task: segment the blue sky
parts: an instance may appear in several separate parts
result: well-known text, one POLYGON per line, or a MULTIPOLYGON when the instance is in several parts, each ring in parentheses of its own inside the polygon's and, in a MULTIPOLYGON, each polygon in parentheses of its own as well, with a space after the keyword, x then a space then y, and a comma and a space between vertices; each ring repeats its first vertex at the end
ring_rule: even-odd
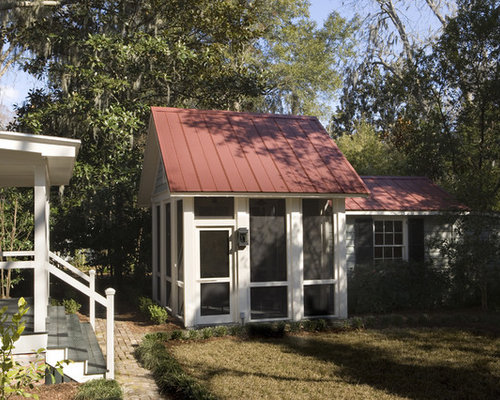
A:
MULTIPOLYGON (((31 76, 14 68, 0 79, 0 107, 12 113, 14 104, 22 102, 31 88, 43 87, 43 82, 38 81, 31 76)), ((361 2, 363 9, 358 8, 355 1, 351 0, 311 0, 310 14, 321 25, 329 13, 335 10, 346 18, 352 18, 356 11, 363 14, 376 9, 368 10, 365 1, 361 2)), ((436 26, 437 22, 434 16, 424 9, 420 10, 415 7, 403 12, 410 17, 407 20, 403 21, 410 31, 413 31, 425 36, 426 34, 422 27, 421 22, 425 20, 425 25, 436 26)))

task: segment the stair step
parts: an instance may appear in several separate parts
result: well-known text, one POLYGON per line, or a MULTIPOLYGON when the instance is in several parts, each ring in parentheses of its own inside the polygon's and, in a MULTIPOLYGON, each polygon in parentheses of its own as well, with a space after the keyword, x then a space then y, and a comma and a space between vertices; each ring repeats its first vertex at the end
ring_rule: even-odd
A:
POLYGON ((86 341, 88 344, 88 354, 89 356, 88 361, 87 374, 105 374, 107 370, 106 367, 106 362, 103 355, 102 351, 99 345, 95 334, 90 323, 82 323, 81 326, 82 332, 86 341))
POLYGON ((47 325, 48 331, 48 342, 47 349, 61 349, 69 347, 71 343, 68 334, 67 321, 64 306, 49 306, 48 313, 48 321, 47 325))
POLYGON ((75 313, 66 315, 67 320, 68 336, 70 339, 70 343, 68 347, 68 358, 73 361, 84 361, 88 360, 88 352, 86 346, 86 342, 84 338, 78 317, 75 313))

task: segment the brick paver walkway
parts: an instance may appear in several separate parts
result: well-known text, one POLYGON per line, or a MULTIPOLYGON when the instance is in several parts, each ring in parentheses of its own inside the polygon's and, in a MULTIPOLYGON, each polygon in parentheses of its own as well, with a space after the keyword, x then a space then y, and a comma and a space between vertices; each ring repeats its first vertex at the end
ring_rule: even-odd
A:
MULTIPOLYGON (((158 388, 149 370, 142 368, 134 356, 134 348, 139 344, 142 339, 143 334, 136 333, 129 329, 130 322, 124 321, 115 321, 115 378, 122 388, 124 395, 124 400, 147 400, 168 399, 160 394, 158 388)), ((101 347, 105 352, 105 319, 96 318, 96 335, 101 347)))

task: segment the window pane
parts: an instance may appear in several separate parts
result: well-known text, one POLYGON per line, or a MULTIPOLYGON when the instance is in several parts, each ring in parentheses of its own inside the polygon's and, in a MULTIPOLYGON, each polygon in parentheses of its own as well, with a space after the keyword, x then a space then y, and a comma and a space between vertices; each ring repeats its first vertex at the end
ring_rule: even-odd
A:
POLYGON ((393 258, 392 247, 384 247, 384 259, 391 259, 393 258))
POLYGON ((286 251, 285 199, 250 199, 250 240, 251 282, 287 281, 286 251))
POLYGON ((375 245, 383 245, 383 239, 384 235, 380 233, 376 233, 378 234, 375 234, 375 245))
POLYGON ((166 275, 171 278, 171 264, 172 266, 171 259, 171 207, 170 203, 165 205, 165 210, 166 228, 165 237, 166 259, 166 275))
POLYGON ((328 205, 328 201, 315 199, 304 199, 302 203, 303 205, 303 235, 304 257, 304 279, 333 279, 333 224, 331 207, 328 205))
POLYGON ((178 276, 178 280, 183 282, 183 276, 184 272, 183 265, 183 204, 182 200, 178 200, 177 203, 177 254, 178 276))
POLYGON ((216 315, 230 314, 230 306, 229 295, 230 289, 229 283, 201 283, 201 316, 216 315))
POLYGON ((395 247, 394 250, 394 258, 397 259, 402 259, 402 247, 395 247))
POLYGON ((402 233, 402 221, 394 221, 394 231, 400 233, 402 233))
POLYGON ((385 237, 385 245, 392 245, 393 243, 393 234, 391 233, 387 234, 386 232, 385 237))
POLYGON ((226 231, 208 230, 200 231, 200 278, 229 277, 229 247, 228 232, 226 231))
POLYGON ((334 306, 334 284, 329 284, 327 285, 308 285, 304 286, 304 316, 311 316, 332 315, 335 313, 334 306))
POLYGON ((383 222, 381 221, 375 221, 375 232, 383 232, 383 222))
POLYGON ((234 198, 230 197, 201 197, 199 198, 195 198, 194 202, 195 212, 195 217, 223 217, 234 218, 234 198))
POLYGON ((279 287, 257 287, 251 288, 251 318, 254 319, 281 318, 285 318, 288 316, 287 309, 287 286, 281 286, 279 287))
POLYGON ((171 291, 172 285, 170 281, 166 281, 166 305, 167 307, 171 307, 171 291))
POLYGON ((402 233, 396 233, 394 236, 394 244, 401 245, 403 244, 403 237, 402 233))
POLYGON ((382 258, 383 253, 382 250, 384 248, 380 247, 377 247, 374 249, 375 253, 375 258, 382 258))
POLYGON ((395 231, 393 229, 393 221, 384 221, 384 226, 385 232, 391 232, 395 231))

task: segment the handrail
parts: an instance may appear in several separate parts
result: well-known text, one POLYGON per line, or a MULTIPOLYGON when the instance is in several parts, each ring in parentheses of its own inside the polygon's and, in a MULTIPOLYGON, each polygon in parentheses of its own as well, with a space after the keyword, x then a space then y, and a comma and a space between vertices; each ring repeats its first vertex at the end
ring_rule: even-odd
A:
POLYGON ((55 261, 60 264, 64 267, 88 282, 90 282, 91 278, 83 272, 55 254, 49 251, 49 258, 53 259, 55 261))
POLYGON ((0 261, 0 269, 32 269, 36 266, 34 261, 0 261))
POLYGON ((24 257, 29 256, 34 257, 35 253, 34 251, 0 251, 0 258, 5 257, 24 257))
MULTIPOLYGON (((90 301, 90 313, 91 325, 94 330, 95 324, 95 300, 106 308, 106 359, 107 369, 106 378, 110 379, 114 379, 114 300, 115 290, 111 288, 106 289, 106 298, 95 291, 95 271, 91 271, 90 280, 90 287, 85 286, 84 284, 47 261, 46 266, 49 273, 52 274, 89 297, 90 301)), ((69 265, 72 272, 76 268, 63 260, 59 257, 49 253, 52 258, 59 263, 59 260, 64 261, 63 266, 69 265)))

